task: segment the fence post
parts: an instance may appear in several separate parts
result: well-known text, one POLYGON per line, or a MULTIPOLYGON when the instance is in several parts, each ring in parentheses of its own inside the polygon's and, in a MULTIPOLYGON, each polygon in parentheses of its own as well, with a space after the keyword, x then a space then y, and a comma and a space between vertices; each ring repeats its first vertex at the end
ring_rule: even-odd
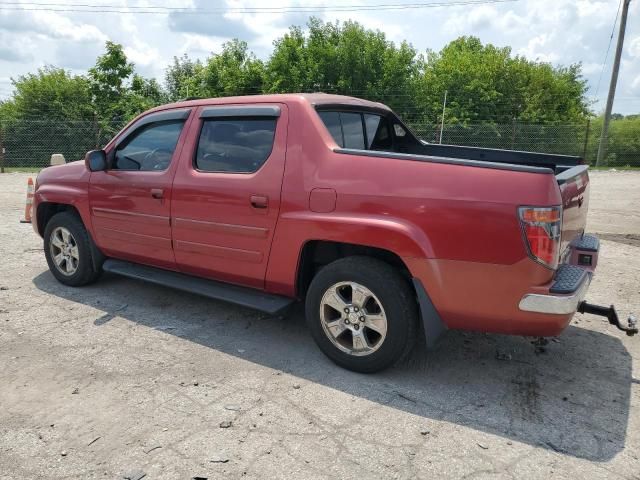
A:
POLYGON ((0 173, 5 173, 5 157, 4 136, 4 126, 2 122, 0 120, 0 173))
POLYGON ((586 164, 588 164, 587 155, 588 143, 590 131, 590 119, 588 119, 587 122, 585 137, 583 151, 583 160, 584 160, 586 164))
POLYGON ((513 150, 515 149, 516 129, 516 118, 514 115, 513 119, 512 128, 512 133, 511 150, 513 150))

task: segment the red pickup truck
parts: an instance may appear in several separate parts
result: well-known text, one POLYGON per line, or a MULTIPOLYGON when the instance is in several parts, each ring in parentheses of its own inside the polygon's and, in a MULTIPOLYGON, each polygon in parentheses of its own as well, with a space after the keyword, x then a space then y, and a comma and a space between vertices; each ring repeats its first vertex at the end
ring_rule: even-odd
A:
POLYGON ((556 336, 567 326, 576 310, 605 315, 620 328, 634 334, 634 325, 620 326, 613 308, 592 306, 583 301, 598 259, 599 240, 584 233, 588 205, 589 175, 579 157, 429 144, 418 139, 387 106, 354 98, 323 94, 287 94, 185 101, 152 109, 133 120, 104 149, 88 152, 84 161, 43 169, 36 181, 33 228, 44 238, 44 250, 51 273, 62 283, 77 287, 95 281, 103 270, 275 313, 304 298, 309 329, 321 350, 339 365, 361 372, 377 371, 394 363, 410 351, 418 335, 424 334, 429 347, 446 328, 536 336, 556 336))

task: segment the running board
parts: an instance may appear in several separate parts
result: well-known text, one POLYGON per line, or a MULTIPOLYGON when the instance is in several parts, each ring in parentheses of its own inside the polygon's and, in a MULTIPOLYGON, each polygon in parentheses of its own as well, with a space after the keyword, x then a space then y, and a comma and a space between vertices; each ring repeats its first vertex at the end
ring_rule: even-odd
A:
POLYGON ((114 259, 107 259, 103 265, 103 270, 127 277, 188 292, 254 309, 273 315, 278 313, 293 303, 293 299, 268 293, 258 290, 192 276, 176 272, 114 259))

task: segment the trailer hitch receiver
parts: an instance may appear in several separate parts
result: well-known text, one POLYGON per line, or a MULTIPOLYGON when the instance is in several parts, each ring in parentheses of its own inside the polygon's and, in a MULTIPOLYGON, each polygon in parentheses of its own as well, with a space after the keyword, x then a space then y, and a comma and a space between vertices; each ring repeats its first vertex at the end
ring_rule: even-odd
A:
POLYGON ((628 317, 626 326, 621 324, 614 306, 606 307, 587 303, 585 300, 579 303, 577 311, 582 314, 587 313, 605 317, 608 319, 609 323, 615 326, 619 329, 625 332, 628 336, 632 336, 638 333, 637 320, 632 314, 628 317))

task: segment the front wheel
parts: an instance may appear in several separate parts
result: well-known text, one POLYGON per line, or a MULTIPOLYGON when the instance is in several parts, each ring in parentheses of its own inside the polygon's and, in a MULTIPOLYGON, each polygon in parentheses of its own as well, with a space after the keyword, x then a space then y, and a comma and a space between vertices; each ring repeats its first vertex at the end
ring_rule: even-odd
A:
POLYGON ((348 257, 336 261, 324 267, 314 278, 309 288, 306 299, 306 318, 313 337, 321 350, 332 360, 339 365, 350 370, 366 373, 378 371, 393 365, 409 353, 414 344, 418 317, 417 305, 414 293, 407 281, 395 268, 381 261, 366 257, 348 257))
POLYGON ((81 220, 75 215, 69 212, 62 212, 54 215, 46 225, 44 233, 44 247, 46 259, 50 270, 56 279, 64 284, 72 286, 80 286, 88 284, 96 280, 100 274, 100 270, 95 270, 89 236, 81 220))

